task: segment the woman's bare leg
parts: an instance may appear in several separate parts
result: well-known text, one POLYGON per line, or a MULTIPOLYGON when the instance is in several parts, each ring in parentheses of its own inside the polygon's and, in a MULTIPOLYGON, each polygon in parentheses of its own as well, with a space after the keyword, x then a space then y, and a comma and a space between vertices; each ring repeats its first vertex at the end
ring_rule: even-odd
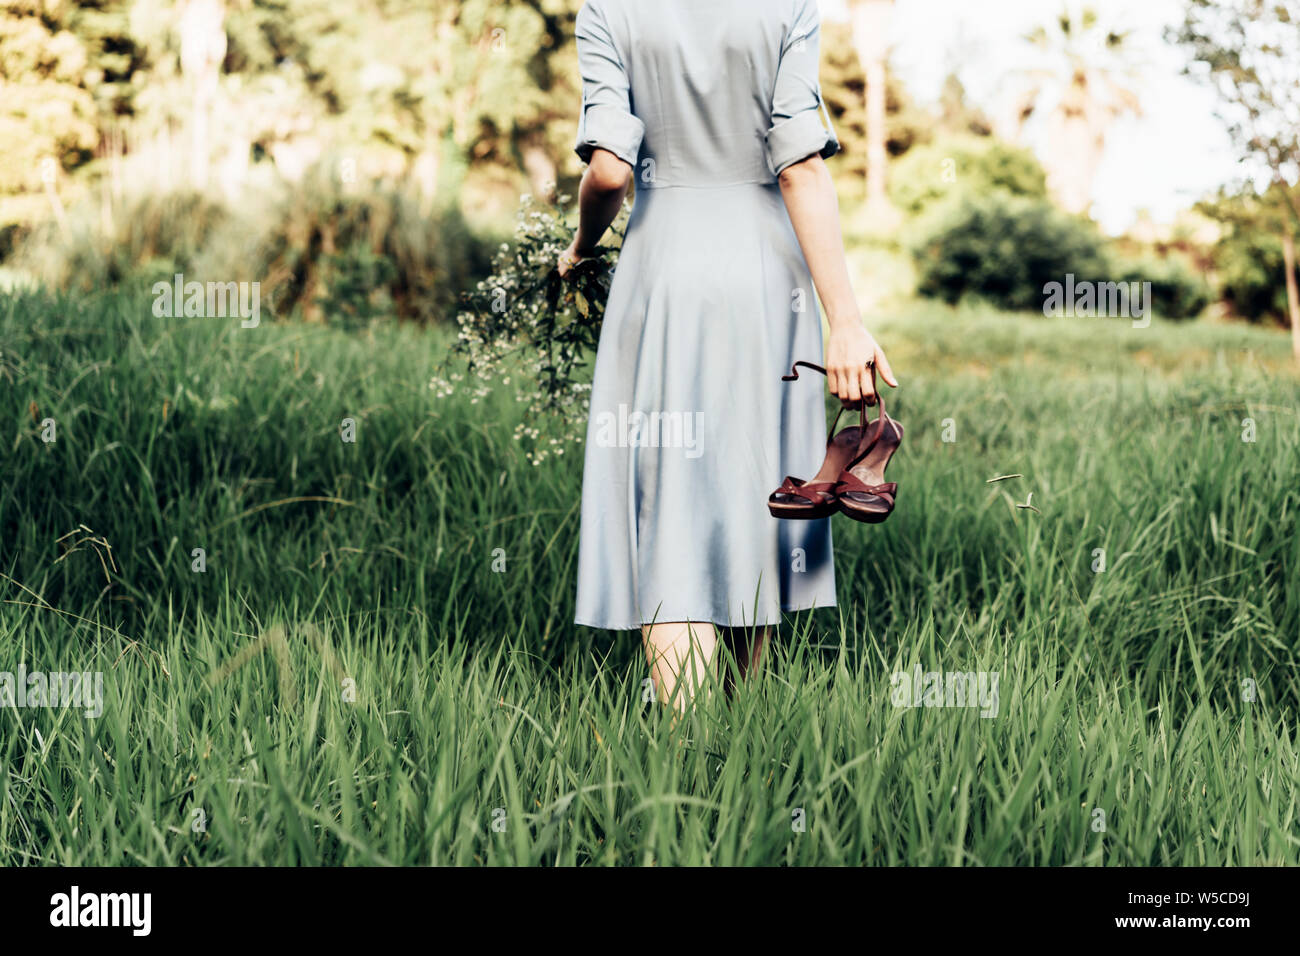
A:
MULTIPOLYGON (((724 633, 726 642, 736 661, 736 669, 740 680, 744 680, 760 671, 767 644, 773 635, 773 629, 770 625, 754 628, 727 628, 724 633)), ((725 684, 729 693, 733 689, 730 671, 726 676, 725 684)))
POLYGON ((642 626, 643 640, 648 662, 660 702, 674 705, 678 710, 684 712, 698 694, 714 679, 718 636, 713 624, 706 622, 671 622, 642 626))
POLYGON ((744 633, 744 653, 738 658, 740 666, 740 675, 743 680, 760 671, 767 646, 773 634, 773 628, 768 626, 746 629, 744 633))

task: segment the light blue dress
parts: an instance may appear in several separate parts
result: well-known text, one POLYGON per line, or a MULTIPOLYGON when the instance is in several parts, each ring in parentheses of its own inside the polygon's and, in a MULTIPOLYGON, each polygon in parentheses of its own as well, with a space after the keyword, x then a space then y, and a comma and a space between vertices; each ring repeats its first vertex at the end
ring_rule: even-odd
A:
POLYGON ((780 381, 796 359, 822 363, 821 325, 812 282, 777 184, 777 173, 814 153, 829 157, 839 148, 817 82, 820 17, 815 0, 588 0, 576 19, 584 98, 576 150, 585 162, 599 146, 634 166, 635 203, 610 293, 595 364, 585 453, 575 622, 605 629, 632 629, 651 622, 699 621, 731 626, 778 624, 782 612, 836 603, 829 520, 787 521, 770 516, 766 499, 787 475, 811 479, 826 453, 825 378, 804 372, 796 383, 780 381))

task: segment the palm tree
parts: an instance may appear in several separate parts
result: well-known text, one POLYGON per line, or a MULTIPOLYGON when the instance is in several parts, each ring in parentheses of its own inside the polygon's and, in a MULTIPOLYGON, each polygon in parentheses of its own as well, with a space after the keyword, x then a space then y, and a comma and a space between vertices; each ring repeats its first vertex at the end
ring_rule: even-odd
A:
POLYGON ((1038 63, 1017 73, 1021 88, 1013 104, 1012 133, 1018 138, 1027 122, 1035 113, 1046 116, 1048 184, 1064 208, 1075 213, 1086 213, 1091 204, 1092 187, 1104 151, 1107 134, 1116 120, 1125 114, 1141 115, 1130 32, 1104 25, 1093 8, 1065 9, 1050 23, 1036 28, 1024 37, 1037 54, 1038 63))
POLYGON ((192 97, 192 108, 190 114, 190 142, 191 186, 202 191, 207 185, 211 148, 209 132, 220 80, 221 67, 227 51, 227 39, 224 27, 225 12, 223 0, 187 0, 180 10, 179 24, 181 68, 192 97))
POLYGON ((869 209, 882 210, 887 206, 886 186, 887 142, 886 115, 886 68, 889 28, 895 0, 849 0, 854 44, 865 74, 866 133, 866 189, 869 209))

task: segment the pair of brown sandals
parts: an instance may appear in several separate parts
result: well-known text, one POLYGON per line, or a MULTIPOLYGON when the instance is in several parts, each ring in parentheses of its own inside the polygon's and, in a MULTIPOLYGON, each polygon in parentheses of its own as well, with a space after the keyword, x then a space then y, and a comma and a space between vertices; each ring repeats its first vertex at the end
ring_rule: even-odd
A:
MULTIPOLYGON (((885 520, 893 511, 898 483, 884 481, 885 469, 902 442, 903 425, 886 415, 883 398, 877 389, 875 402, 880 410, 875 422, 868 422, 868 401, 859 402, 860 424, 834 432, 840 417, 849 406, 842 404, 828 435, 826 456, 818 473, 808 481, 787 476, 781 486, 769 496, 768 506, 772 516, 783 519, 812 519, 825 517, 838 512, 860 522, 877 523, 885 520)), ((782 381, 797 381, 799 365, 826 375, 825 368, 798 360, 782 381)), ((875 388, 875 363, 869 363, 875 388)))

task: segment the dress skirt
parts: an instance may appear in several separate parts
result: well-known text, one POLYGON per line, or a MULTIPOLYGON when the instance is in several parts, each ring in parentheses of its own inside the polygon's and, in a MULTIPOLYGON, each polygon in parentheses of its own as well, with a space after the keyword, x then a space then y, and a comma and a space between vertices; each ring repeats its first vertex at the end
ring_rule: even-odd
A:
POLYGON ((811 279, 776 183, 740 183, 735 185, 640 188, 612 284, 596 359, 585 450, 575 622, 605 629, 633 629, 652 622, 698 621, 733 627, 777 624, 783 612, 836 604, 829 520, 780 521, 767 512, 767 497, 789 475, 811 479, 826 453, 825 378, 801 369, 799 381, 782 382, 796 360, 822 362, 822 332, 811 279))

